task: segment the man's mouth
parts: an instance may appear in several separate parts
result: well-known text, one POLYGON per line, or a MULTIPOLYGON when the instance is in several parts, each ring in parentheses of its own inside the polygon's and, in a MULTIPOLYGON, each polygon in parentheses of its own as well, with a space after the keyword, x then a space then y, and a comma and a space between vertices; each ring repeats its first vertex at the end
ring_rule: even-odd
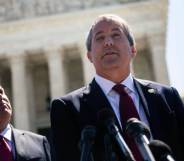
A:
POLYGON ((111 55, 118 55, 118 53, 114 51, 106 51, 103 56, 103 57, 111 55))

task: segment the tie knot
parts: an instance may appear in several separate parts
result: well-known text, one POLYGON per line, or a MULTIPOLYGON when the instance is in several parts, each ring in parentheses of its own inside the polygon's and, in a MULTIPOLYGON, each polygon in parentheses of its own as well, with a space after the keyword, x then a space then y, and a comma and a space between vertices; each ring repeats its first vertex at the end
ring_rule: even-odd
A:
POLYGON ((123 95, 121 94, 126 95, 127 93, 125 90, 125 86, 121 84, 117 84, 113 87, 113 91, 114 89, 117 93, 123 95))

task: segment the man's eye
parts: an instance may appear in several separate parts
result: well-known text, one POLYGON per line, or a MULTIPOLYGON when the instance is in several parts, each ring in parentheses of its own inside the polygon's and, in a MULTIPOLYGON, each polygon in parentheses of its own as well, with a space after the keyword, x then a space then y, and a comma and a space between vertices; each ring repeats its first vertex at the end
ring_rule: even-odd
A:
POLYGON ((111 36, 114 38, 120 38, 122 36, 118 33, 115 33, 111 36))
POLYGON ((99 41, 104 40, 105 36, 98 36, 97 38, 96 36, 96 41, 99 41))

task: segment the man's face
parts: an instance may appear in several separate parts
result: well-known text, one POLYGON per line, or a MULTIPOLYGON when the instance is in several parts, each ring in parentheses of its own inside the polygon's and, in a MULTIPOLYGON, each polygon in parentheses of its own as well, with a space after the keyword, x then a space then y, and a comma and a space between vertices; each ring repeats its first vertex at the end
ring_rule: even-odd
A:
POLYGON ((6 127, 9 122, 11 118, 12 113, 12 109, 8 98, 5 93, 3 88, 0 86, 0 132, 6 127))
POLYGON ((103 20, 99 22, 98 22, 93 29, 92 34, 92 40, 91 51, 88 52, 88 57, 92 63, 93 63, 96 70, 96 73, 102 76, 104 76, 107 72, 116 70, 117 69, 122 72, 126 73, 126 74, 130 72, 130 64, 132 57, 134 57, 136 53, 134 47, 130 45, 121 25, 118 22, 103 20))

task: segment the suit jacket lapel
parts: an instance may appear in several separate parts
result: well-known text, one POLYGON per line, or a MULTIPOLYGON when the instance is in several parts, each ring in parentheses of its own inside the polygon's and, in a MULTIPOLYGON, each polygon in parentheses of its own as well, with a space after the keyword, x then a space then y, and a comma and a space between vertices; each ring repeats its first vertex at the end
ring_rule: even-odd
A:
POLYGON ((158 90, 156 87, 156 85, 154 85, 151 83, 147 83, 140 81, 134 79, 135 85, 137 89, 142 104, 146 115, 149 123, 152 134, 155 139, 162 139, 164 136, 164 129, 167 123, 166 122, 170 117, 172 112, 171 112, 169 107, 165 101, 164 100, 162 95, 158 90))
MULTIPOLYGON (((89 123, 88 124, 92 123, 90 124, 94 125, 93 124, 97 125, 99 123, 98 112, 103 109, 107 109, 105 108, 112 110, 112 109, 111 105, 103 92, 100 87, 96 82, 94 79, 92 82, 84 92, 83 98, 81 100, 81 109, 80 113, 84 116, 80 117, 84 120, 80 120, 84 123, 83 124, 89 123)), ((118 123, 117 119, 115 120, 118 126, 120 127, 119 123, 118 123)))
POLYGON ((28 141, 28 137, 26 137, 24 131, 18 130, 19 129, 12 128, 12 138, 14 142, 15 148, 15 156, 16 154, 15 161, 16 161, 35 160, 35 159, 38 160, 40 159, 40 153, 37 151, 35 150, 38 148, 32 148, 32 146, 34 147, 35 145, 32 145, 30 146, 31 143, 29 139, 28 141))
POLYGON ((15 160, 17 161, 21 160, 20 161, 24 159, 22 159, 24 155, 24 149, 22 143, 21 145, 21 140, 20 142, 21 136, 22 134, 18 131, 12 127, 12 138, 14 142, 15 152, 15 160))
POLYGON ((153 88, 149 87, 149 83, 144 83, 140 82, 135 79, 134 78, 135 85, 137 89, 140 99, 141 102, 145 113, 150 126, 150 129, 152 134, 154 138, 158 138, 161 134, 160 120, 159 119, 158 114, 155 109, 156 109, 158 105, 158 101, 156 97, 157 90, 153 88))
POLYGON ((145 91, 150 89, 143 90, 147 87, 145 86, 144 86, 141 84, 135 79, 134 78, 134 83, 140 98, 140 100, 144 109, 146 116, 148 119, 149 121, 150 117, 150 111, 149 110, 147 101, 144 95, 148 92, 145 91))

